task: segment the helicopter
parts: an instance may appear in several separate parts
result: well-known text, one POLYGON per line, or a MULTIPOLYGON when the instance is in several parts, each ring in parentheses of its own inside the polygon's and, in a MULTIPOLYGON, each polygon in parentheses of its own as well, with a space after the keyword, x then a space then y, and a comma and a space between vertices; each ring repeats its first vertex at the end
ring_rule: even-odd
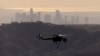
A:
POLYGON ((45 38, 39 33, 37 36, 38 39, 39 37, 39 40, 52 40, 56 45, 57 43, 57 48, 58 48, 61 41, 63 41, 63 43, 65 43, 69 40, 68 39, 63 37, 67 36, 71 36, 70 35, 66 35, 60 34, 56 35, 58 34, 54 34, 51 38, 45 38))

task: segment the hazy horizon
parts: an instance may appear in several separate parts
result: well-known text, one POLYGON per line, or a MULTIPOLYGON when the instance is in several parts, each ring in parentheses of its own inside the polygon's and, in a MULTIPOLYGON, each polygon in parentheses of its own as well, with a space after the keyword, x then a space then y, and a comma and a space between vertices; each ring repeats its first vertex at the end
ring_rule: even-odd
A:
MULTIPOLYGON (((72 11, 68 12, 67 11, 65 12, 60 10, 60 12, 62 16, 62 19, 65 23, 64 18, 66 15, 68 19, 67 20, 69 23, 70 25, 71 21, 71 17, 74 17, 76 20, 77 16, 78 16, 80 20, 80 24, 84 24, 85 22, 84 23, 84 18, 87 17, 89 18, 89 24, 100 24, 99 20, 100 16, 100 12, 98 11, 99 12, 95 11, 96 12, 92 11, 92 12, 89 11, 85 12, 87 11, 83 12, 75 11, 77 12, 74 11, 73 13, 72 11)), ((2 8, 0 10, 1 19, 0 17, 0 23, 11 23, 11 22, 16 20, 15 17, 16 12, 17 13, 22 13, 20 14, 26 13, 24 14, 29 15, 30 9, 30 7, 27 11, 23 11, 23 9, 19 8, 21 9, 12 8, 14 9, 6 8, 8 9, 2 8)), ((45 21, 44 20, 44 16, 49 14, 50 16, 51 14, 51 20, 53 20, 56 12, 56 10, 52 11, 53 12, 49 11, 35 11, 33 7, 33 13, 36 14, 38 13, 36 12, 41 12, 41 19, 44 23, 45 21)), ((21 20, 21 19, 20 18, 20 20, 21 20)))
MULTIPOLYGON (((83 15, 81 16, 85 15, 88 16, 88 13, 85 13, 84 14, 80 13, 75 13, 78 12, 100 12, 100 1, 98 0, 10 0, 8 1, 4 0, 0 0, 0 6, 1 10, 0 11, 1 15, 2 15, 0 19, 1 19, 0 23, 3 22, 9 22, 7 21, 11 22, 13 18, 14 21, 14 16, 13 16, 16 10, 17 13, 17 10, 24 11, 22 12, 29 13, 31 7, 32 9, 33 7, 33 12, 56 12, 56 10, 58 10, 62 13, 63 12, 76 12, 71 14, 72 13, 65 14, 67 15, 76 16, 83 15), (6 9, 4 10, 8 9, 12 9, 9 11, 10 10, 6 11, 2 11, 2 9, 6 9), (9 17, 7 16, 10 15, 9 17)), ((90 23, 96 22, 94 23, 99 23, 99 17, 100 19, 99 14, 100 13, 93 13, 94 14, 90 16, 92 22, 90 23)), ((93 14, 91 13, 89 13, 89 14, 93 14)))
POLYGON ((82 12, 87 11, 100 11, 100 1, 98 0, 10 0, 8 1, 4 0, 0 0, 0 8, 4 8, 15 9, 23 9, 24 11, 28 11, 28 8, 34 8, 35 11, 55 11, 57 9, 63 11, 84 11, 82 12))
MULTIPOLYGON (((32 8, 34 12, 56 12, 54 11, 59 10, 61 12, 100 12, 100 10, 88 10, 90 11, 86 10, 87 11, 81 10, 73 10, 61 9, 57 8, 59 9, 53 8, 32 8)), ((0 8, 0 10, 19 10, 25 12, 29 12, 30 10, 30 8, 0 8)))

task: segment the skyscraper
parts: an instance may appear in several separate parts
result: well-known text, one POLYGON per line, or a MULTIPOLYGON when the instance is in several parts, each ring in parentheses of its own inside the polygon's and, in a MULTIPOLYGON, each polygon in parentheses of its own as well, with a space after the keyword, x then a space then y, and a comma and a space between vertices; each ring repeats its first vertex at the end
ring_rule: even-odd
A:
POLYGON ((85 23, 86 25, 89 24, 89 17, 85 17, 85 23))
POLYGON ((34 22, 38 21, 38 17, 37 14, 34 14, 34 19, 33 17, 34 21, 33 19, 34 22))
POLYGON ((34 16, 33 10, 34 9, 30 8, 30 22, 33 22, 34 16))
POLYGON ((75 24, 75 20, 74 16, 71 16, 71 21, 72 25, 75 24))
POLYGON ((65 26, 67 23, 67 16, 65 16, 65 26))
POLYGON ((33 10, 34 9, 30 8, 30 16, 33 16, 33 10))
POLYGON ((51 23, 51 15, 45 15, 44 18, 44 22, 49 23, 51 23))
POLYGON ((37 17, 38 15, 38 21, 41 21, 41 12, 38 12, 37 17))
POLYGON ((54 21, 54 23, 59 24, 63 23, 62 22, 62 16, 59 10, 56 10, 54 21))
POLYGON ((26 22, 27 20, 26 13, 22 13, 21 16, 21 20, 22 22, 26 22))
POLYGON ((76 18, 75 23, 78 24, 79 24, 79 16, 76 16, 76 18))
POLYGON ((21 20, 20 15, 21 17, 20 13, 16 13, 15 16, 16 21, 19 22, 20 22, 20 18, 21 20))

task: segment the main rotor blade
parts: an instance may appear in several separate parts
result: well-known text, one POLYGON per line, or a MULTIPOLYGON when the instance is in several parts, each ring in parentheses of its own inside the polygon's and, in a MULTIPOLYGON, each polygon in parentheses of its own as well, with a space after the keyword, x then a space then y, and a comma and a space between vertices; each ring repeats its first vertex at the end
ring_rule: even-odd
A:
POLYGON ((59 36, 72 36, 69 34, 65 35, 63 34, 59 34, 59 36))

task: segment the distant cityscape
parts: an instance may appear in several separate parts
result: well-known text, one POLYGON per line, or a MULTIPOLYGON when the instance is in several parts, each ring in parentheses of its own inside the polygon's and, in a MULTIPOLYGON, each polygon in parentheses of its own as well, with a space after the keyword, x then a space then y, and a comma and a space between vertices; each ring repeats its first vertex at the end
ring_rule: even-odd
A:
MULTIPOLYGON (((58 10, 56 10, 55 15, 54 17, 49 14, 45 14, 42 19, 42 12, 35 12, 37 13, 33 12, 33 9, 31 8, 29 13, 28 16, 25 12, 23 13, 16 13, 15 18, 17 22, 33 22, 42 21, 46 23, 52 23, 59 24, 63 24, 63 20, 61 12, 58 10), (43 19, 45 20, 42 20, 43 19)), ((67 19, 66 17, 65 19, 67 19)))
POLYGON ((41 12, 35 12, 33 8, 30 8, 29 12, 23 11, 24 10, 19 10, 15 9, 17 10, 11 9, 0 9, 0 24, 5 23, 18 22, 18 23, 25 22, 35 22, 40 21, 46 23, 61 24, 65 25, 70 24, 72 25, 77 24, 100 24, 99 20, 100 22, 100 12, 62 12, 59 10, 55 10, 55 12, 45 12, 39 11, 41 12))

